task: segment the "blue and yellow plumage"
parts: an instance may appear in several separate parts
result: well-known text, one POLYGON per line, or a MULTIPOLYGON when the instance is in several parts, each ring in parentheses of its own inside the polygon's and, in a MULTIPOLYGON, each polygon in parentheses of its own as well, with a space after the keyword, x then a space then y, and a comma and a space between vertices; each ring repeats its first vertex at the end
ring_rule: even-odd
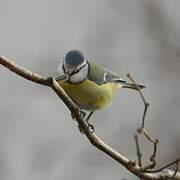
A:
MULTIPOLYGON (((106 107, 111 104, 116 95, 119 88, 129 88, 137 90, 136 85, 127 82, 123 80, 116 74, 102 67, 97 65, 94 63, 87 60, 81 52, 76 50, 72 50, 66 54, 61 67, 62 67, 63 73, 68 76, 68 80, 64 81, 60 81, 58 80, 61 74, 60 72, 56 79, 61 86, 72 99, 80 108, 91 112, 90 115, 95 111, 106 107)), ((140 88, 143 88, 145 86, 139 85, 140 88)))

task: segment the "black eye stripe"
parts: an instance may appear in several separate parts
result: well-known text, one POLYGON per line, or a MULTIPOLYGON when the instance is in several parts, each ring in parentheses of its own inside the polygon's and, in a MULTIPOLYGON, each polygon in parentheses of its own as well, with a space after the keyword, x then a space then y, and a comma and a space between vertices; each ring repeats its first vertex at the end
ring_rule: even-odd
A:
POLYGON ((87 63, 85 64, 81 67, 78 69, 72 71, 69 75, 71 76, 78 73, 79 71, 87 65, 89 65, 87 63))

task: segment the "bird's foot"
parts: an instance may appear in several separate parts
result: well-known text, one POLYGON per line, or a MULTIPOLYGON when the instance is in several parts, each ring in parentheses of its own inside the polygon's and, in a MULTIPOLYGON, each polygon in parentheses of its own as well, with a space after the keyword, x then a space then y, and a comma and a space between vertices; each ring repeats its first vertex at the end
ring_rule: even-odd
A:
MULTIPOLYGON (((94 126, 88 123, 88 128, 90 129, 91 133, 94 133, 94 126)), ((81 133, 84 134, 85 134, 81 126, 78 124, 78 128, 81 133)))
POLYGON ((89 120, 94 112, 92 112, 94 111, 90 112, 88 116, 86 117, 85 121, 87 122, 88 126, 91 131, 91 133, 94 133, 94 129, 95 130, 93 125, 89 123, 89 120))
MULTIPOLYGON (((89 120, 91 116, 93 113, 94 112, 90 112, 90 113, 86 118, 86 112, 82 111, 80 112, 83 113, 84 120, 85 120, 88 126, 88 127, 92 134, 93 133, 94 133, 95 128, 94 127, 93 125, 89 123, 89 120)), ((84 131, 83 131, 81 126, 79 124, 78 127, 81 133, 84 134, 84 131)))
POLYGON ((83 119, 86 117, 87 113, 86 112, 81 110, 80 112, 82 117, 83 117, 83 119))
POLYGON ((90 128, 91 133, 95 133, 94 132, 95 129, 93 125, 87 122, 88 124, 89 130, 90 128))
MULTIPOLYGON (((83 120, 86 116, 86 112, 85 112, 81 110, 80 109, 80 114, 83 118, 83 120)), ((76 116, 72 113, 71 112, 71 116, 74 121, 76 121, 76 116)))
MULTIPOLYGON (((89 123, 89 120, 93 112, 91 112, 87 117, 87 113, 84 111, 80 110, 80 114, 81 116, 86 122, 90 131, 92 132, 90 133, 94 133, 94 126, 93 125, 89 123)), ((84 134, 84 132, 81 126, 78 124, 78 128, 81 133, 84 134)), ((74 121, 78 121, 76 119, 76 116, 72 113, 71 112, 71 116, 74 121)))

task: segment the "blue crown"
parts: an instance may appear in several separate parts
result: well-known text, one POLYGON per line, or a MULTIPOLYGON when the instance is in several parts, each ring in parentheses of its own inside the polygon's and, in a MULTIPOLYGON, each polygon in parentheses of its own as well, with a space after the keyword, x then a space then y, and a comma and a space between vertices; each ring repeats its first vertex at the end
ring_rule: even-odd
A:
POLYGON ((72 50, 68 52, 65 56, 65 61, 68 65, 73 66, 77 66, 83 63, 85 58, 84 57, 84 56, 80 51, 76 50, 72 50))

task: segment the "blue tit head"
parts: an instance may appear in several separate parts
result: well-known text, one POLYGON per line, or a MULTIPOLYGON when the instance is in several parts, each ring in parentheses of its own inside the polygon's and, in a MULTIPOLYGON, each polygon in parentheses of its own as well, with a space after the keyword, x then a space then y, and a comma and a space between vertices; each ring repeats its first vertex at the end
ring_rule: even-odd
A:
POLYGON ((67 74, 69 77, 69 81, 73 83, 79 83, 86 79, 88 75, 89 67, 87 60, 83 54, 83 53, 78 50, 70 50, 65 56, 62 64, 62 68, 65 74, 67 74))
POLYGON ((76 67, 82 64, 83 62, 84 64, 85 58, 84 56, 80 51, 76 50, 72 50, 68 52, 65 56, 64 60, 66 64, 72 67, 76 67))

